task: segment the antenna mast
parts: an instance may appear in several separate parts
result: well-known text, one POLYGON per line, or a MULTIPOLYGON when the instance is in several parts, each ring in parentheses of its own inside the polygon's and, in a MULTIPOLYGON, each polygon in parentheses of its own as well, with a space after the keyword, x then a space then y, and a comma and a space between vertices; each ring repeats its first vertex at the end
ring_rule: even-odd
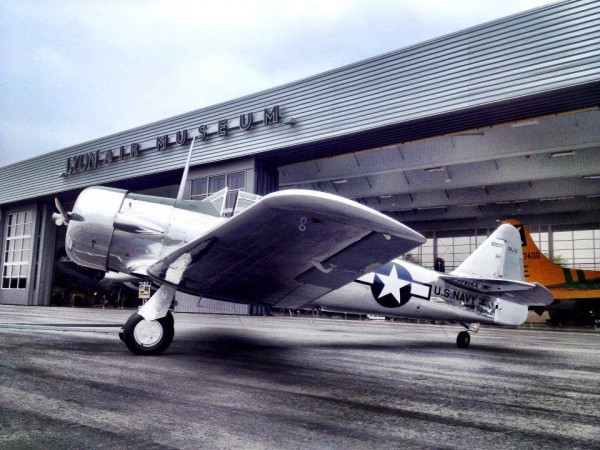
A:
POLYGON ((191 145, 188 154, 187 160, 184 169, 177 197, 177 201, 183 200, 184 193, 191 161, 191 158, 196 137, 193 137, 191 145))

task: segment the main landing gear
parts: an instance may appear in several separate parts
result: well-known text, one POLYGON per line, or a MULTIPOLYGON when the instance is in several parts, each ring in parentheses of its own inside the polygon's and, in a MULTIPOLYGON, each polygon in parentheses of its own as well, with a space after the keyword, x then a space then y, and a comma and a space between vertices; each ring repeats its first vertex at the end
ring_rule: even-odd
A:
POLYGON ((165 317, 155 320, 147 320, 138 313, 133 314, 128 320, 124 326, 121 338, 132 353, 139 355, 158 355, 168 348, 172 341, 174 336, 174 319, 170 311, 165 317))
POLYGON ((130 351, 135 354, 140 355, 158 355, 167 349, 173 340, 174 334, 174 320, 169 308, 174 297, 176 290, 170 286, 164 285, 158 289, 147 303, 136 313, 131 316, 123 327, 123 331, 120 336, 130 351))

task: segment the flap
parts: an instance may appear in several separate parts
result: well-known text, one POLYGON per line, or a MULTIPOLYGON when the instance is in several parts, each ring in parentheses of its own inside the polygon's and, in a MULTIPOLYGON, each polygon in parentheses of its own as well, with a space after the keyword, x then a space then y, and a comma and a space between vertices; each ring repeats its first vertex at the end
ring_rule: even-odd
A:
POLYGON ((286 299, 286 307, 298 307, 350 282, 376 267, 425 242, 421 235, 387 216, 357 203, 337 196, 313 191, 289 190, 270 194, 192 242, 165 257, 148 268, 149 275, 158 283, 171 284, 182 292, 235 302, 274 305, 286 299), (174 280, 167 275, 175 266, 179 267, 185 254, 190 256, 189 261, 182 275, 174 280))

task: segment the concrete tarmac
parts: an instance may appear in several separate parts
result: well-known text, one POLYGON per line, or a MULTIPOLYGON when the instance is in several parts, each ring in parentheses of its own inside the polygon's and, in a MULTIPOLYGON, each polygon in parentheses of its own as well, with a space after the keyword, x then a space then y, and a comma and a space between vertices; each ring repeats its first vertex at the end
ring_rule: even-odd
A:
MULTIPOLYGON (((472 337, 470 349, 458 349, 454 341, 460 328, 390 322, 271 317, 246 317, 175 314, 175 341, 162 356, 142 357, 131 354, 116 335, 0 328, 0 449, 142 448, 146 449, 251 448, 336 449, 367 448, 544 448, 600 448, 600 333, 484 328, 472 337)), ((0 306, 0 323, 68 323, 101 324, 123 323, 133 311, 0 306)))

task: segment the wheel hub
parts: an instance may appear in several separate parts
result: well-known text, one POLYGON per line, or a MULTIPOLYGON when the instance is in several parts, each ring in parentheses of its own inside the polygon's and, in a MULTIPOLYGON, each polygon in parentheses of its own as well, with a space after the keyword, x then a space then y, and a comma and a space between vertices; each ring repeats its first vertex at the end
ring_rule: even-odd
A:
POLYGON ((134 337, 137 342, 142 346, 148 347, 154 345, 160 341, 162 337, 163 333, 162 326, 158 322, 153 320, 149 321, 144 319, 139 322, 135 327, 134 332, 134 337))

